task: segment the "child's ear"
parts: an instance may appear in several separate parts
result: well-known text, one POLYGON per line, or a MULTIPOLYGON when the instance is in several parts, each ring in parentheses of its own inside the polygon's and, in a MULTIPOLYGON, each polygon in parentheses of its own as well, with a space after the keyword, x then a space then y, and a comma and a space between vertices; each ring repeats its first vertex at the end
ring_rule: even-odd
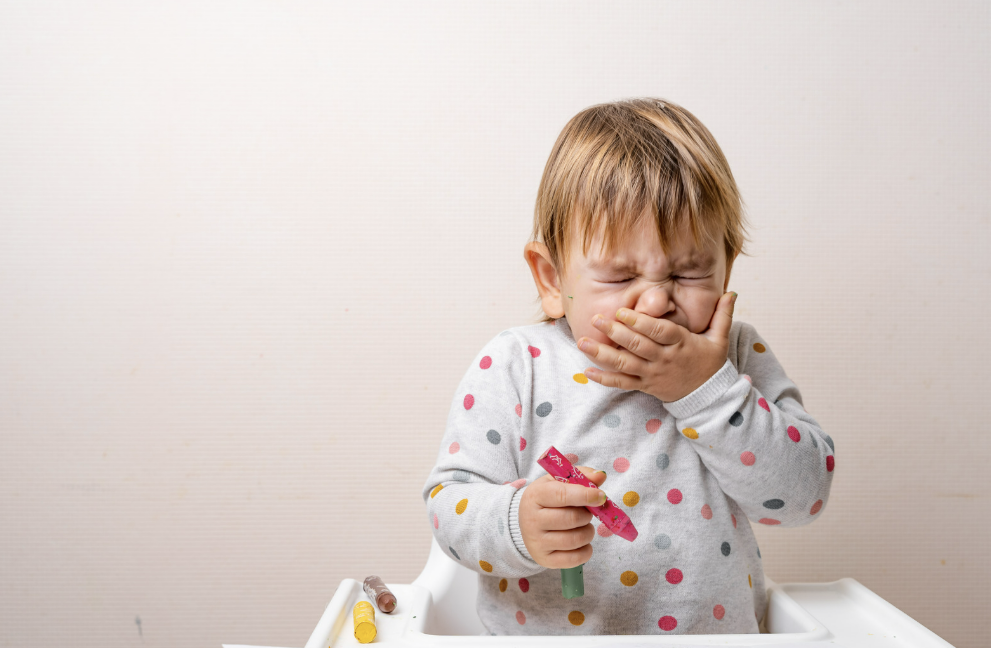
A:
POLYGON ((535 242, 525 244, 524 256, 531 272, 541 300, 541 308, 547 316, 556 319, 564 316, 564 309, 562 304, 559 275, 551 259, 546 244, 535 242))

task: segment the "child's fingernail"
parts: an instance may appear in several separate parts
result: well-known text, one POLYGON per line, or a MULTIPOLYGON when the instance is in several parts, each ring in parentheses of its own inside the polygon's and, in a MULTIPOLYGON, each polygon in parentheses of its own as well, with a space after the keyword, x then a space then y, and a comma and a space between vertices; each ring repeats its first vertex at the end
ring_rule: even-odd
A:
POLYGON ((734 302, 738 296, 738 293, 734 292, 731 292, 731 293, 733 297, 734 302))
POLYGON ((601 506, 604 505, 608 498, 607 498, 606 494, 602 491, 600 491, 599 494, 599 504, 597 505, 601 506))
POLYGON ((579 341, 578 345, 581 350, 587 352, 591 350, 591 345, 587 340, 583 339, 579 341))

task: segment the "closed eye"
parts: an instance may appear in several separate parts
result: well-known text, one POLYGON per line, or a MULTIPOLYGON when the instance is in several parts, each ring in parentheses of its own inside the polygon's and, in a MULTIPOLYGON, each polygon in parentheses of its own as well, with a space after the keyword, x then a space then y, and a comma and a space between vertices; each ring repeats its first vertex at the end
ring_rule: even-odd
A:
MULTIPOLYGON (((679 276, 673 276, 672 279, 677 280, 702 280, 707 279, 709 275, 699 277, 679 276)), ((633 280, 633 277, 630 278, 607 281, 603 281, 603 283, 612 284, 619 284, 628 282, 633 280)))

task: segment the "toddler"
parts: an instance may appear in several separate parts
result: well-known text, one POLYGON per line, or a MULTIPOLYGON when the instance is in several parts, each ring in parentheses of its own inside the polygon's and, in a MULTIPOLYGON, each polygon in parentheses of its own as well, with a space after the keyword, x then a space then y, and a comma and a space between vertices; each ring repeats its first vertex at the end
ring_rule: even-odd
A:
POLYGON ((756 633, 767 606, 761 558, 750 524, 797 526, 816 520, 827 501, 834 465, 832 441, 803 407, 801 395, 775 357, 771 347, 749 324, 732 321, 736 294, 727 291, 732 266, 746 239, 740 196, 726 160, 709 131, 689 112, 665 100, 639 99, 589 107, 573 118, 560 134, 544 170, 536 203, 533 239, 523 249, 546 315, 541 323, 504 330, 480 350, 457 389, 436 465, 423 490, 435 538, 454 560, 479 573, 478 615, 491 634, 619 634, 756 633), (630 516, 640 535, 632 543, 611 534, 583 507, 603 504, 604 491, 556 482, 535 461, 552 444, 565 453, 630 516), (562 597, 560 569, 584 565, 585 596, 569 600, 562 597))

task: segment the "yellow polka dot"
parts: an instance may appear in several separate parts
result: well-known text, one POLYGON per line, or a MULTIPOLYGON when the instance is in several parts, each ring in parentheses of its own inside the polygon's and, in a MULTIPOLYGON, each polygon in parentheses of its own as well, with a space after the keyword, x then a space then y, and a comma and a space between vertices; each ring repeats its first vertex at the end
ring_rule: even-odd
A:
POLYGON ((443 488, 443 484, 439 484, 431 491, 430 496, 432 498, 434 498, 438 492, 439 493, 443 488))
POLYGON ((624 504, 629 507, 633 507, 637 505, 640 498, 639 494, 634 491, 630 491, 624 494, 623 499, 624 504))
POLYGON ((508 586, 507 578, 506 580, 505 578, 500 580, 499 587, 500 592, 505 592, 508 586))
POLYGON ((685 428, 682 432, 687 438, 694 439, 698 439, 698 435, 697 431, 691 428, 685 428))
POLYGON ((484 561, 479 561, 479 564, 482 570, 488 573, 492 572, 493 568, 492 567, 488 562, 484 561))
POLYGON ((752 575, 748 574, 748 583, 750 587, 751 589, 752 587, 752 581, 751 576, 752 575))
POLYGON ((578 373, 573 376, 573 379, 580 384, 588 384, 588 379, 586 375, 582 373, 578 373))
POLYGON ((468 499, 460 500, 456 506, 456 513, 459 515, 463 513, 466 509, 468 504, 468 499))
POLYGON ((766 347, 762 344, 758 342, 759 343, 754 343, 753 348, 757 353, 763 353, 766 351, 766 347))
POLYGON ((626 571, 622 573, 620 579, 622 584, 626 586, 633 586, 637 584, 638 580, 638 576, 635 572, 631 571, 626 571))
POLYGON ((579 611, 573 611, 569 613, 568 618, 571 623, 576 626, 582 625, 585 619, 584 614, 579 611))

